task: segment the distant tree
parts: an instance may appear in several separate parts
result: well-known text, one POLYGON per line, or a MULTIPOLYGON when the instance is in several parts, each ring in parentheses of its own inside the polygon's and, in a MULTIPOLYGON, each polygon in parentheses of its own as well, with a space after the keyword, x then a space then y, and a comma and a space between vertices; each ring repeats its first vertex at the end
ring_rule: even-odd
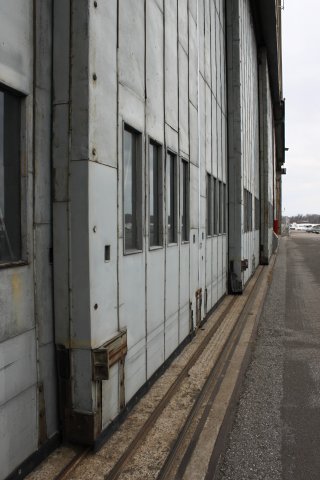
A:
POLYGON ((307 223, 320 224, 320 214, 308 214, 304 215, 302 214, 299 214, 289 217, 290 221, 290 223, 307 223))

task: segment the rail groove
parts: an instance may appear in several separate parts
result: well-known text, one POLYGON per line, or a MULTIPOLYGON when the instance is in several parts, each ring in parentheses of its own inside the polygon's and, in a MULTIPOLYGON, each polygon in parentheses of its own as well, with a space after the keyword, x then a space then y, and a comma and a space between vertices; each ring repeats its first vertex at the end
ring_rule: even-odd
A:
POLYGON ((203 351, 210 341, 218 329, 226 315, 230 311, 236 300, 236 297, 234 297, 224 311, 219 316, 217 320, 197 348, 166 393, 160 401, 148 419, 139 431, 137 436, 136 436, 111 470, 105 477, 105 480, 114 480, 118 478, 123 468, 128 462, 153 426, 170 400, 174 395, 182 382, 187 375, 190 369, 201 355, 203 351))
POLYGON ((69 476, 76 468, 87 456, 91 450, 90 448, 85 448, 82 450, 74 456, 68 464, 55 476, 53 480, 64 480, 68 479, 69 476))
MULTIPOLYGON (((245 304, 237 321, 233 327, 225 344, 219 356, 193 406, 190 413, 157 477, 157 480, 183 480, 185 472, 204 426, 209 412, 213 404, 216 397, 242 333, 243 328, 246 322, 247 315, 252 305, 253 301, 252 295, 250 295, 249 301, 245 304), (193 431, 190 436, 190 431, 193 426, 193 431)), ((258 278, 254 286, 252 293, 257 289, 261 281, 261 270, 258 278)))
MULTIPOLYGON (((232 328, 222 349, 213 367, 192 407, 187 419, 182 427, 178 436, 158 475, 157 480, 172 479, 182 479, 189 460, 202 429, 208 409, 211 407, 240 336, 246 318, 245 314, 251 306, 253 293, 260 283, 263 268, 259 267, 255 275, 255 279, 251 279, 247 288, 248 299, 244 304, 236 321, 232 328), (177 466, 177 457, 181 458, 177 466), (187 439, 192 429, 191 438, 187 439), (172 472, 176 465, 176 472, 172 472)), ((222 311, 214 323, 174 381, 129 445, 108 473, 105 474, 105 480, 116 480, 121 474, 123 470, 147 436, 153 426, 177 391, 190 370, 208 345, 232 308, 240 297, 234 296, 222 311)), ((53 480, 66 480, 73 471, 83 462, 90 452, 90 448, 85 448, 71 460, 53 480)))

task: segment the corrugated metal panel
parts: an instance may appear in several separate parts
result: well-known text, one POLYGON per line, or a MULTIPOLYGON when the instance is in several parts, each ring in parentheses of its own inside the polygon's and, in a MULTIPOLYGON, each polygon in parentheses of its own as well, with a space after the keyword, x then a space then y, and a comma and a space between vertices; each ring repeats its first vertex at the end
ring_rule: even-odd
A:
POLYGON ((96 163, 90 162, 89 169, 89 202, 90 206, 89 213, 90 245, 89 249, 90 263, 91 314, 91 348, 96 348, 109 340, 118 329, 117 298, 117 186, 117 173, 116 169, 96 163), (109 247, 109 259, 105 258, 105 248, 109 247), (94 304, 98 307, 94 310, 94 304))
POLYGON ((163 26, 163 9, 160 10, 155 0, 151 0, 146 3, 146 94, 146 129, 149 136, 163 144, 164 138, 164 77, 163 73, 164 63, 164 42, 163 37, 164 33, 163 26))
MULTIPOLYGON (((96 80, 90 82, 89 130, 90 141, 89 152, 95 151, 93 160, 113 167, 117 167, 117 28, 117 0, 108 0, 108 2, 101 2, 96 9, 90 1, 90 19, 89 76, 90 80, 96 74, 96 80)), ((128 43, 134 51, 120 49, 124 52, 119 59, 119 79, 140 96, 144 96, 143 62, 137 65, 132 59, 132 54, 137 50, 143 50, 143 29, 137 23, 137 16, 142 14, 141 8, 142 2, 136 1, 133 8, 138 11, 135 17, 131 17, 132 2, 120 2, 121 30, 120 42, 128 43), (136 29, 135 42, 132 42, 132 29, 136 29), (122 8, 127 9, 126 14, 122 17, 122 8), (136 71, 141 68, 141 72, 136 71)))

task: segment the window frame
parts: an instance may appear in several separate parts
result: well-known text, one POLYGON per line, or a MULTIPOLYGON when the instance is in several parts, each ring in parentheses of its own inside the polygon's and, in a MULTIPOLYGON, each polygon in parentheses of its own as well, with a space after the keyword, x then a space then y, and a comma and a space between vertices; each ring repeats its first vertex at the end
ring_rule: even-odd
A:
POLYGON ((219 235, 219 190, 218 188, 219 182, 218 178, 213 176, 213 197, 214 201, 213 206, 213 216, 214 220, 213 233, 214 237, 219 235))
POLYGON ((19 110, 18 114, 20 121, 18 127, 17 138, 19 138, 18 164, 19 170, 18 174, 19 180, 19 221, 17 222, 19 225, 19 254, 16 259, 0 261, 0 269, 5 269, 23 266, 29 264, 27 217, 27 203, 28 181, 28 170, 27 166, 29 157, 28 152, 30 151, 31 141, 28 148, 27 141, 28 137, 27 133, 26 112, 27 108, 31 110, 27 97, 25 94, 1 83, 0 84, 0 91, 8 94, 16 98, 19 102, 19 110))
POLYGON ((143 188, 143 171, 144 167, 143 162, 143 133, 125 121, 123 121, 122 134, 122 208, 123 242, 123 255, 129 255, 143 253, 143 188), (124 144, 126 131, 136 136, 137 141, 136 144, 136 158, 135 173, 136 177, 135 181, 137 198, 135 202, 137 207, 136 212, 137 248, 126 249, 126 238, 125 231, 126 233, 125 210, 125 187, 124 183, 125 179, 125 153, 124 144), (136 161, 139 160, 139 153, 140 155, 140 163, 136 161), (140 207, 138 206, 140 200, 140 207))
POLYGON ((185 158, 181 157, 180 162, 181 179, 180 190, 180 216, 181 238, 181 244, 190 243, 190 163, 185 158), (185 223, 182 222, 183 212, 185 213, 185 223), (185 178, 184 173, 187 173, 185 178))
POLYGON ((253 230, 253 209, 252 194, 249 190, 248 193, 248 231, 252 232, 253 230))
POLYGON ((148 192, 148 223, 149 249, 150 251, 164 248, 164 222, 163 218, 164 208, 164 168, 163 149, 163 145, 155 140, 151 136, 148 139, 148 166, 147 170, 148 192), (158 232, 159 244, 151 245, 150 224, 150 204, 151 198, 150 189, 151 185, 150 178, 150 146, 156 147, 157 151, 157 155, 158 161, 160 158, 160 166, 158 162, 158 232))
POLYGON ((227 209, 228 204, 227 199, 227 186, 226 182, 223 182, 223 193, 224 205, 224 209, 223 228, 223 234, 227 235, 227 215, 228 207, 227 209))
POLYGON ((260 229, 260 200, 259 198, 255 196, 254 198, 255 200, 255 217, 254 215, 255 223, 255 231, 261 230, 260 229))
POLYGON ((166 217, 165 221, 166 229, 166 246, 173 246, 178 244, 178 224, 179 220, 178 209, 179 205, 178 198, 179 200, 178 183, 178 155, 174 151, 169 148, 166 149, 165 174, 165 204, 165 213, 166 217), (173 204, 170 197, 170 209, 172 204, 174 206, 173 215, 174 222, 173 227, 174 227, 173 234, 173 240, 169 242, 168 217, 168 194, 171 198, 171 185, 173 185, 173 204), (170 176, 170 186, 168 189, 168 158, 172 158, 174 167, 173 172, 173 183, 171 183, 171 173, 170 176))
POLYGON ((244 193, 244 198, 243 209, 244 215, 243 219, 244 227, 244 233, 251 232, 253 231, 253 201, 252 203, 253 196, 251 192, 247 189, 244 187, 243 191, 244 193))
POLYGON ((243 227, 244 233, 247 233, 248 229, 248 218, 247 220, 248 213, 247 200, 248 202, 247 193, 247 189, 245 188, 243 188, 243 227))
POLYGON ((219 190, 218 194, 219 200, 219 235, 225 234, 224 233, 224 226, 223 222, 224 216, 224 207, 223 188, 223 184, 222 180, 219 180, 218 182, 219 190))
POLYGON ((211 238, 214 234, 214 218, 213 195, 214 191, 213 186, 214 188, 213 176, 208 172, 206 172, 206 234, 207 238, 211 238))

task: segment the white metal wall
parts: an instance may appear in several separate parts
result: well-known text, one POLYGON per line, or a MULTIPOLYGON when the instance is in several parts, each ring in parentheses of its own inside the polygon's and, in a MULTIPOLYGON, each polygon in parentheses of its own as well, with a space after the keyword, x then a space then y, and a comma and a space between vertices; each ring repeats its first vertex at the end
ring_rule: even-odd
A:
MULTIPOLYGON (((95 408, 95 391, 90 379, 84 380, 86 358, 90 350, 106 342, 120 329, 126 327, 128 334, 128 351, 125 362, 125 393, 127 402, 189 334, 191 326, 190 307, 193 312, 193 323, 196 316, 196 290, 208 291, 207 311, 226 293, 227 243, 226 234, 206 239, 206 199, 205 180, 207 171, 226 183, 226 114, 224 2, 205 1, 197 2, 161 0, 137 1, 122 0, 119 5, 114 1, 96 8, 89 3, 89 20, 84 35, 73 27, 72 36, 81 35, 82 41, 88 36, 88 79, 81 88, 82 68, 86 57, 78 53, 73 68, 73 92, 69 93, 66 85, 66 99, 78 108, 77 90, 82 88, 89 93, 81 102, 88 101, 87 116, 81 124, 75 113, 71 142, 75 149, 70 158, 71 200, 70 207, 63 196, 55 201, 56 220, 63 223, 68 207, 71 211, 71 299, 66 299, 64 311, 57 305, 57 343, 68 347, 73 345, 74 371, 74 408, 88 410, 95 408), (148 216, 148 146, 150 137, 161 145, 164 165, 167 150, 177 154, 179 167, 181 158, 190 163, 190 242, 182 242, 179 226, 177 244, 149 249, 148 216), (142 252, 126 255, 123 249, 123 193, 122 168, 124 123, 141 132, 143 145, 143 215, 144 223, 142 252), (62 324, 71 305, 71 338, 62 324), (78 262, 79 238, 90 260, 78 262), (103 262, 103 246, 111 244, 111 259, 107 264, 103 262), (88 141, 84 137, 82 123, 87 125, 88 141), (88 210, 83 207, 88 196, 88 210), (89 271, 90 281, 85 280, 89 271), (89 225, 89 233, 84 232, 89 225)), ((102 423, 105 427, 119 411, 119 371, 117 365, 111 368, 110 380, 102 382, 102 423)), ((74 11, 72 24, 86 24, 85 17, 74 11)), ((64 115, 63 95, 54 107, 58 115, 64 115)), ((66 270, 66 266, 57 275, 56 284, 59 289, 59 278, 66 270)), ((63 94, 63 86, 57 75, 56 81, 63 94)), ((56 239, 63 241, 63 229, 56 239)), ((201 317, 205 316, 203 300, 201 317)))
POLYGON ((50 248, 52 244, 50 183, 51 111, 51 1, 34 2, 30 0, 16 0, 12 2, 1 2, 0 11, 0 84, 10 88, 23 95, 22 104, 21 148, 23 249, 25 264, 10 268, 0 267, 0 466, 0 479, 5 478, 43 443, 57 432, 57 402, 53 329, 52 294, 52 274, 50 262, 50 248))
MULTIPOLYGON (((225 5, 223 1, 216 2, 209 0, 204 2, 199 2, 199 45, 200 59, 199 66, 200 73, 199 77, 200 83, 200 147, 201 171, 201 205, 203 234, 205 239, 205 256, 206 263, 203 267, 205 271, 205 286, 207 293, 207 312, 212 308, 226 291, 227 285, 227 234, 219 234, 208 237, 205 229, 206 215, 206 181, 207 173, 212 174, 215 179, 227 183, 226 125, 226 71, 225 58, 226 54, 225 35, 225 5)), ((204 256, 204 252, 201 252, 201 261, 204 256)))
POLYGON ((272 246, 273 226, 269 224, 270 206, 275 205, 275 149, 274 126, 273 109, 269 78, 269 71, 267 61, 267 53, 263 48, 260 52, 259 77, 260 103, 260 139, 261 169, 260 173, 261 181, 261 259, 263 263, 267 263, 272 253, 272 246))
MULTIPOLYGON (((251 13, 250 4, 248 0, 239 0, 240 36, 240 61, 241 129, 242 163, 243 167, 242 192, 244 188, 251 192, 253 201, 253 210, 254 208, 254 197, 259 198, 259 107, 258 80, 258 58, 257 47, 251 13)), ((242 245, 242 259, 248 259, 248 268, 243 274, 244 284, 249 279, 259 262, 259 231, 252 230, 244 233, 242 245)))
MULTIPOLYGON (((228 247, 227 234, 206 236, 206 173, 225 183, 229 180, 232 240, 230 250, 236 259, 249 258, 249 268, 242 279, 246 282, 257 264, 259 256, 259 232, 243 233, 243 187, 259 198, 259 155, 257 50, 248 0, 235 0, 225 4, 237 6, 228 20, 228 29, 233 28, 229 43, 234 50, 228 64, 232 92, 229 111, 230 137, 235 140, 229 156, 233 176, 227 178, 227 105, 225 5, 224 0, 109 0, 105 2, 50 0, 2 2, 0 9, 0 83, 22 93, 25 131, 23 165, 25 245, 28 261, 26 265, 0 270, 0 403, 1 475, 6 476, 45 441, 57 432, 57 420, 50 255, 51 239, 51 180, 53 209, 55 344, 70 355, 70 375, 69 408, 89 416, 96 413, 102 400, 101 428, 107 426, 120 410, 120 370, 118 365, 112 366, 109 379, 98 384, 92 381, 91 349, 101 346, 125 326, 128 333, 128 351, 125 362, 125 395, 128 402, 186 337, 196 322, 196 290, 202 289, 201 319, 226 292, 228 247), (190 165, 190 242, 182 242, 179 225, 177 244, 150 250, 148 224, 148 146, 150 138, 161 144, 164 166, 168 149, 190 165), (143 240, 141 253, 123 255, 123 123, 141 132, 143 147, 143 240), (53 24, 53 93, 51 89, 51 40, 53 24), (105 246, 110 247, 110 261, 104 258, 105 246), (53 122, 51 179, 51 113, 53 122), (240 151, 240 168, 236 162, 240 151)), ((266 97, 267 148, 268 152, 267 194, 269 203, 273 198, 273 123, 270 90, 268 86, 266 97)), ((165 225, 166 213, 164 203, 163 220, 165 225)))
POLYGON ((257 45, 249 0, 233 0, 227 3, 228 87, 228 145, 229 187, 229 242, 230 284, 233 291, 240 292, 259 263, 260 257, 260 230, 257 226, 255 220, 256 215, 255 208, 259 209, 260 198, 260 174, 259 167, 260 163, 259 138, 259 102, 257 45), (252 199, 252 208, 250 213, 247 209, 245 199, 248 192, 252 199), (247 211, 252 217, 252 228, 245 225, 247 211))

